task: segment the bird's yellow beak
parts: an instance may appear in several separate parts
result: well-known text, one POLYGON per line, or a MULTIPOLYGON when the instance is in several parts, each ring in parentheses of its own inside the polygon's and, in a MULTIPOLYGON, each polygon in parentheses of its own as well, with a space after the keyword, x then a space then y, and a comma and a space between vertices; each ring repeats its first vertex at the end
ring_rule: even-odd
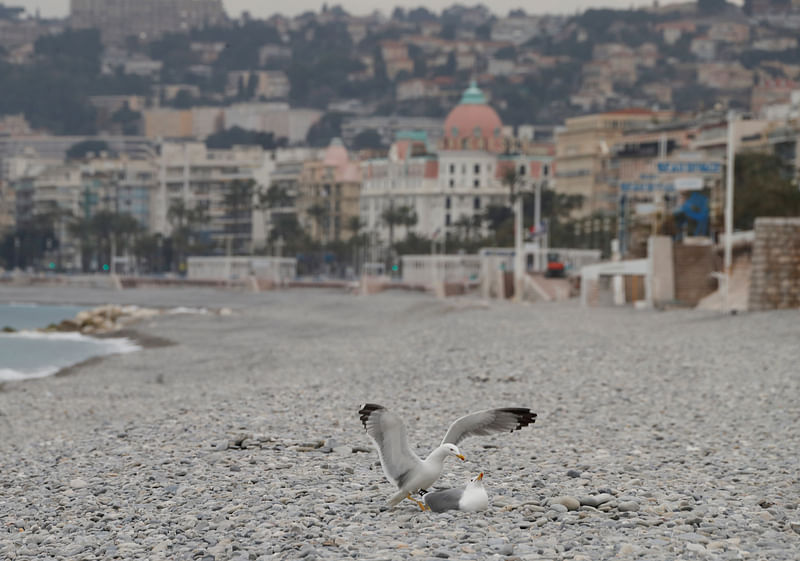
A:
POLYGON ((457 454, 456 457, 463 461, 465 461, 465 457, 461 454, 457 454))
POLYGON ((484 473, 482 472, 477 476, 477 480, 480 481, 483 479, 484 473))

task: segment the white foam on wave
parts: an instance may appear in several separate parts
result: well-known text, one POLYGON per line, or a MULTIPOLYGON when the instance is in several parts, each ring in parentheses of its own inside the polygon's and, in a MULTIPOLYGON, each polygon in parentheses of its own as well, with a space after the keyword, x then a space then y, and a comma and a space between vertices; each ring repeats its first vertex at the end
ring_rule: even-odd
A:
POLYGON ((113 353, 123 353, 136 351, 141 348, 130 339, 121 337, 117 338, 99 338, 93 337, 76 332, 43 332, 31 330, 22 330, 22 331, 10 333, 3 333, 2 337, 33 339, 67 341, 71 341, 94 344, 113 348, 113 353))
POLYGON ((0 368, 0 382, 11 381, 18 381, 27 379, 47 377, 54 374, 61 369, 57 367, 46 367, 35 371, 23 372, 11 369, 0 368))
MULTIPOLYGON (((68 333, 46 333, 34 331, 22 331, 13 333, 1 333, 0 337, 10 339, 18 338, 23 339, 32 339, 82 342, 92 344, 99 347, 97 351, 92 353, 82 360, 98 356, 106 356, 116 354, 125 354, 141 350, 140 346, 130 339, 126 338, 114 338, 100 339, 74 332, 68 333)), ((28 371, 23 371, 6 368, 0 368, 0 381, 15 381, 36 378, 46 377, 54 374, 60 370, 75 365, 83 360, 74 363, 58 366, 47 366, 28 371)))
POLYGON ((201 315, 209 313, 208 309, 204 308, 198 308, 184 307, 180 306, 182 307, 177 307, 167 310, 167 314, 201 314, 201 315))

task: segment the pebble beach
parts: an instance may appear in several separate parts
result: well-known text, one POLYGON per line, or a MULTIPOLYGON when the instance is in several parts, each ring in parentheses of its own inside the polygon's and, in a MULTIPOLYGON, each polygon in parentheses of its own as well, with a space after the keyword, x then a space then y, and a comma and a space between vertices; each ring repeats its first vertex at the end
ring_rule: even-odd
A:
POLYGON ((444 559, 570 560, 637 559, 797 560, 800 545, 800 312, 792 311, 735 315, 683 310, 663 312, 602 308, 582 309, 576 302, 526 305, 480 301, 469 297, 441 300, 419 293, 390 292, 360 297, 333 290, 287 290, 257 294, 198 289, 107 291, 78 289, 2 287, 1 300, 67 304, 204 307, 228 313, 158 315, 128 327, 144 348, 136 352, 98 358, 51 377, 0 384, 0 559, 93 560, 444 559), (528 406, 539 415, 535 424, 512 434, 470 438, 459 446, 467 461, 446 461, 440 487, 462 486, 482 470, 490 505, 485 512, 424 513, 410 500, 388 510, 383 504, 396 490, 387 482, 356 412, 364 401, 382 404, 405 417, 411 447, 423 457, 438 444, 451 421, 466 413, 491 407, 528 406))

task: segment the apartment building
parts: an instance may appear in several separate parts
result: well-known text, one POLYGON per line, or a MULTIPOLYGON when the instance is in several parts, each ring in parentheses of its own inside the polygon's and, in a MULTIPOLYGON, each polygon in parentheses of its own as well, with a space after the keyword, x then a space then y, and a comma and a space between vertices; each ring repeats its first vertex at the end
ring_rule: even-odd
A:
POLYGON ((101 28, 104 43, 122 44, 128 36, 135 36, 151 39, 169 32, 188 31, 189 29, 222 23, 226 18, 222 0, 70 0, 70 25, 74 28, 101 28))
POLYGON ((301 223, 314 240, 325 243, 348 240, 355 232, 350 228, 352 219, 359 217, 359 198, 361 187, 361 175, 358 164, 350 159, 349 154, 340 139, 334 139, 319 159, 304 162, 298 186, 299 195, 297 201, 298 216, 301 223))
POLYGON ((252 248, 252 228, 254 207, 259 186, 256 181, 259 171, 265 164, 266 153, 259 147, 236 147, 230 150, 209 149, 201 142, 188 141, 184 142, 166 142, 162 144, 158 161, 158 191, 154 208, 156 213, 153 219, 154 230, 167 235, 176 227, 175 219, 170 220, 170 208, 177 207, 200 211, 205 220, 197 226, 197 241, 206 244, 216 253, 249 253, 252 248))
POLYGON ((614 213, 616 208, 617 192, 616 186, 610 182, 609 168, 611 153, 611 146, 618 142, 625 132, 659 120, 660 115, 653 111, 642 109, 628 109, 567 119, 565 128, 557 133, 556 140, 556 175, 555 190, 568 195, 581 195, 584 203, 575 216, 586 216, 596 213, 614 213))

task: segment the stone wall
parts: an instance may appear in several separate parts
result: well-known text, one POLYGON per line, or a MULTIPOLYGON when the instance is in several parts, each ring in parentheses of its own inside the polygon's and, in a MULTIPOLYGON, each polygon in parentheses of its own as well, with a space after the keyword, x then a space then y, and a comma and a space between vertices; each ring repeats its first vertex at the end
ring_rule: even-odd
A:
POLYGON ((715 259, 713 248, 709 245, 694 245, 676 244, 673 249, 675 282, 674 287, 675 299, 682 304, 694 306, 703 298, 716 290, 718 282, 711 276, 715 269, 715 259))
POLYGON ((749 309, 754 311, 775 309, 800 308, 800 217, 796 218, 757 218, 755 222, 755 240, 753 248, 749 302, 749 309))

